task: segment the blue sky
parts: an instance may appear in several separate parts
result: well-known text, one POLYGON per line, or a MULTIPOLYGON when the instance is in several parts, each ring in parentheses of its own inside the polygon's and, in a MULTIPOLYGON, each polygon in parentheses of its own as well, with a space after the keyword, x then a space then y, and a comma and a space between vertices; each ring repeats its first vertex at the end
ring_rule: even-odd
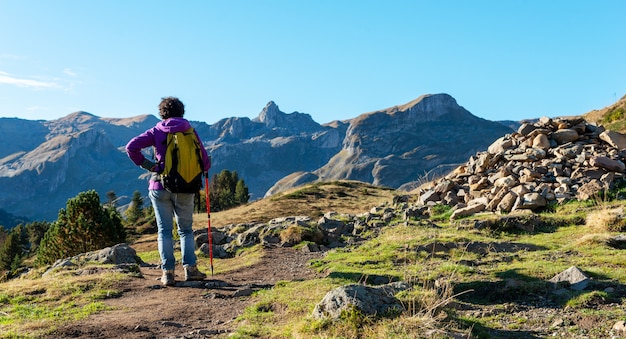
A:
POLYGON ((587 0, 409 1, 326 0, 202 1, 110 0, 70 1, 0 0, 0 116, 52 120, 82 109, 101 117, 129 117, 142 114, 156 114, 161 96, 178 96, 186 105, 188 119, 213 123, 225 117, 255 117, 271 99, 285 112, 307 112, 319 123, 352 118, 364 113, 406 103, 426 93, 448 93, 473 114, 489 120, 517 120, 547 116, 577 115, 608 106, 626 94, 626 0, 587 0))

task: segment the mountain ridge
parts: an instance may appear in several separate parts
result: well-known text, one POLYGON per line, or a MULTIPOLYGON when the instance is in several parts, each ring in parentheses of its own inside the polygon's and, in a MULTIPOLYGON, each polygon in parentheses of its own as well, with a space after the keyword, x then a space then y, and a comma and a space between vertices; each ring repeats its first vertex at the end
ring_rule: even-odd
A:
MULTIPOLYGON (((428 94, 402 105, 362 114, 352 119, 319 124, 309 114, 297 112, 284 113, 274 101, 269 101, 256 118, 228 117, 210 125, 204 122, 191 121, 213 159, 212 174, 225 169, 235 171, 245 180, 253 200, 295 185, 313 181, 342 179, 357 180, 390 187, 399 187, 419 178, 426 171, 452 160, 439 152, 458 153, 453 160, 461 162, 476 150, 485 148, 504 133, 513 132, 509 127, 476 117, 462 107, 449 94, 428 94), (478 131, 485 131, 476 138, 468 138, 466 134, 478 131), (449 151, 452 145, 461 152, 449 151), (284 178, 282 185, 275 185, 284 178), (455 147, 464 144, 468 147, 455 147)), ((147 186, 143 170, 133 165, 122 150, 129 139, 153 126, 160 120, 151 114, 125 118, 101 118, 85 111, 76 111, 60 119, 31 121, 19 119, 0 119, 0 141, 9 146, 0 151, 0 202, 7 211, 31 219, 53 220, 68 199, 85 190, 95 189, 103 198, 108 191, 114 191, 120 199, 120 204, 128 203, 135 189, 146 194, 147 186), (14 199, 15 192, 21 192, 22 199, 14 199)))
POLYGON ((454 98, 447 94, 435 95, 424 95, 406 104, 362 114, 351 120, 343 142, 342 150, 330 159, 328 163, 314 171, 293 174, 278 181, 265 195, 268 196, 307 182, 349 179, 397 188, 419 179, 419 175, 445 164, 461 163, 479 149, 485 148, 497 137, 514 131, 501 124, 476 117, 459 105, 454 98), (406 171, 406 167, 411 167, 412 171, 406 171))

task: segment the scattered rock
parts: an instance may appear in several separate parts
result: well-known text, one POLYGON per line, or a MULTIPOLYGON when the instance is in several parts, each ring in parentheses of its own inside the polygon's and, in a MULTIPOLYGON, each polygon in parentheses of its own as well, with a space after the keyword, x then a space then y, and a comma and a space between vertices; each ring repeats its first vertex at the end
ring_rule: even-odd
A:
POLYGON ((591 280, 578 268, 573 266, 558 274, 549 281, 557 285, 560 283, 565 283, 569 284, 569 289, 577 291, 584 290, 587 286, 591 280))
MULTIPOLYGON (((117 266, 109 270, 139 273, 138 265, 146 265, 136 254, 136 251, 127 244, 123 243, 107 248, 77 255, 73 257, 61 259, 57 260, 43 275, 47 275, 61 268, 66 268, 71 267, 76 268, 80 267, 89 262, 98 262, 102 264, 112 264, 117 266)), ((97 273, 106 269, 94 269, 81 272, 79 274, 90 274, 97 273)))
POLYGON ((600 139, 606 142, 612 146, 620 150, 626 149, 626 136, 618 132, 612 131, 603 131, 599 136, 600 139))
POLYGON ((137 255, 135 250, 127 244, 122 243, 97 251, 91 252, 85 255, 85 259, 99 262, 105 264, 143 264, 143 261, 137 255))
POLYGON ((618 249, 626 249, 626 234, 622 234, 615 236, 611 237, 607 240, 607 244, 612 247, 618 249))
POLYGON ((394 295, 399 292, 411 288, 406 282, 397 282, 377 287, 373 287, 355 284, 348 285, 339 287, 327 293, 325 297, 314 307, 313 316, 317 318, 323 318, 328 317, 334 319, 339 319, 343 311, 349 311, 353 309, 363 313, 363 315, 379 316, 383 316, 391 312, 404 310, 404 306, 394 295))

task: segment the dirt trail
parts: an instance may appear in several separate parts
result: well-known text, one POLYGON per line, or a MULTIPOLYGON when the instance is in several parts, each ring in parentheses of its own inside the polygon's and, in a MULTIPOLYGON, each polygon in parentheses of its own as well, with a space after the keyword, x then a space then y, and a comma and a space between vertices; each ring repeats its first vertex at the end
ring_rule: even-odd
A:
POLYGON ((83 320, 60 326, 49 338, 201 338, 214 337, 231 332, 235 326, 233 320, 243 313, 244 309, 253 302, 249 296, 252 291, 273 286, 276 282, 308 279, 312 279, 320 275, 311 269, 308 263, 312 259, 321 257, 322 253, 306 253, 289 248, 270 248, 265 250, 264 256, 258 264, 208 278, 204 283, 208 283, 210 288, 195 286, 190 287, 183 283, 182 268, 177 266, 176 273, 177 286, 162 288, 158 280, 161 274, 160 269, 148 268, 140 268, 144 278, 135 278, 120 287, 124 292, 121 297, 108 299, 104 302, 113 309, 93 315, 83 320))

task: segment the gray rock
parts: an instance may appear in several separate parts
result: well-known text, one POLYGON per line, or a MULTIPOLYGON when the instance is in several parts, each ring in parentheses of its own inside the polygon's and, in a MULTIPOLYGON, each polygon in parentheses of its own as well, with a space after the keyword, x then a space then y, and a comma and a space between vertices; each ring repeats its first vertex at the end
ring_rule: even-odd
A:
POLYGON ((577 131, 572 129, 560 129, 562 130, 558 130, 553 133, 552 138, 560 145, 564 144, 578 140, 579 135, 577 131))
MULTIPOLYGON (((223 259, 227 258, 232 257, 226 250, 224 246, 225 245, 215 245, 214 243, 213 248, 213 257, 223 259)), ((209 247, 208 243, 204 243, 199 247, 199 251, 205 255, 208 256, 210 255, 209 251, 209 247)))
POLYGON ((422 194, 421 194, 419 199, 420 201, 423 205, 431 201, 436 201, 440 200, 440 197, 438 193, 433 190, 429 190, 431 191, 427 191, 422 194))
POLYGON ((469 216, 474 214, 485 210, 486 205, 481 203, 479 203, 455 210, 450 217, 450 220, 455 220, 464 217, 469 216))
POLYGON ((602 193, 604 190, 604 185, 598 180, 594 179, 584 184, 577 190, 576 197, 578 200, 583 201, 591 199, 602 199, 602 193))
POLYGON ((525 136, 529 135, 532 131, 536 130, 538 127, 528 123, 523 123, 518 129, 518 133, 525 136))
POLYGON ((135 250, 127 244, 123 243, 112 246, 105 248, 101 250, 88 253, 84 257, 89 260, 97 261, 104 264, 142 264, 143 262, 136 254, 135 250))
POLYGON ((517 200, 515 205, 512 209, 536 209, 542 207, 546 207, 547 203, 546 199, 538 193, 532 192, 534 193, 528 193, 524 194, 521 198, 517 200))
POLYGON ((501 137, 492 143, 488 148, 488 152, 491 154, 497 154, 503 152, 507 149, 513 146, 513 141, 509 138, 505 137, 501 137))
POLYGON ((390 313, 404 310, 404 306, 394 295, 399 292, 410 288, 409 285, 403 282, 399 282, 377 287, 373 287, 355 284, 339 287, 327 293, 325 297, 315 306, 313 313, 314 318, 324 318, 339 319, 343 311, 348 311, 353 308, 361 312, 367 316, 383 316, 390 313))
POLYGON ((607 170, 608 171, 623 173, 626 167, 622 161, 611 159, 607 157, 603 156, 594 156, 590 158, 590 165, 599 167, 607 170))
POLYGON ((623 134, 615 131, 605 131, 601 133, 600 132, 599 138, 604 141, 608 143, 610 145, 620 150, 622 150, 626 149, 626 135, 623 134))
POLYGON ((577 267, 573 266, 558 274, 548 281, 557 285, 560 283, 567 283, 570 289, 578 291, 583 290, 587 287, 590 281, 589 277, 577 267))

